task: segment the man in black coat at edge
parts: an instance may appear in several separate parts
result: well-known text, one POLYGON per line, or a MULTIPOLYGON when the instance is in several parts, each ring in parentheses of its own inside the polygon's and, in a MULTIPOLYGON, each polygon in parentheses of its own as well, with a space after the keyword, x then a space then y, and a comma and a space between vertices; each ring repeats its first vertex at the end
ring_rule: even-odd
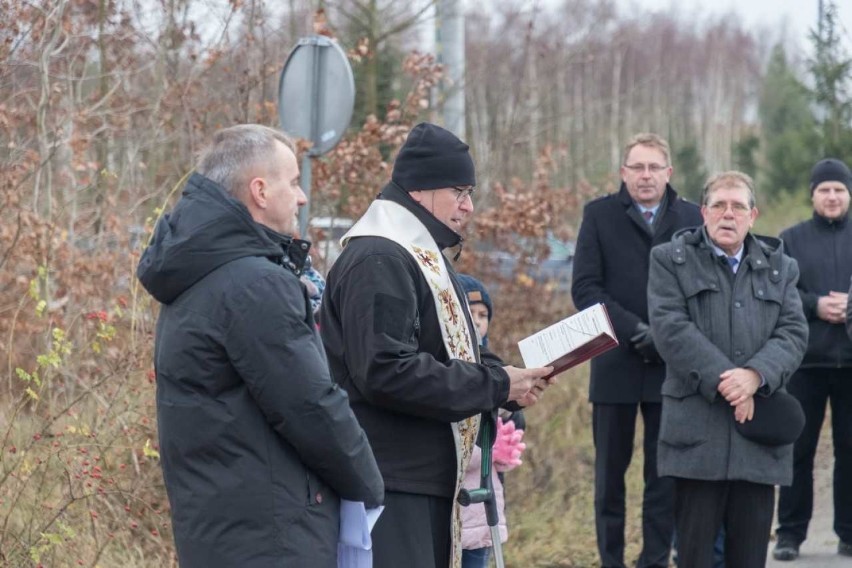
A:
POLYGON ((461 245, 461 233, 473 212, 474 166, 467 145, 447 130, 426 122, 413 127, 395 160, 391 181, 342 240, 344 249, 329 273, 320 318, 322 336, 334 379, 349 392, 353 410, 366 431, 386 484, 385 508, 372 532, 374 568, 437 568, 460 565, 460 519, 456 496, 475 439, 479 415, 513 401, 525 406, 534 403, 548 383, 544 378, 552 368, 526 369, 500 366, 491 359, 481 362, 473 326, 464 293, 443 250, 461 245))
POLYGON ((800 544, 805 540, 813 511, 813 476, 814 460, 827 405, 830 400, 834 449, 834 529, 839 538, 838 554, 852 557, 852 341, 846 336, 848 297, 847 291, 852 275, 852 227, 848 219, 852 174, 846 164, 839 160, 828 158, 818 162, 812 169, 810 187, 813 209, 813 217, 781 232, 785 253, 797 260, 801 272, 797 286, 809 327, 808 347, 801 365, 787 385, 788 392, 800 401, 806 417, 805 427, 794 446, 793 481, 790 486, 782 486, 779 493, 777 539, 773 554, 775 560, 790 561, 798 557, 800 544))
POLYGON ((299 206, 305 204, 293 143, 280 131, 258 125, 240 125, 218 131, 189 179, 175 208, 158 222, 153 239, 140 260, 137 273, 144 287, 162 304, 156 330, 155 361, 160 455, 171 511, 178 560, 182 568, 336 567, 341 498, 378 506, 383 498, 383 483, 367 438, 350 408, 346 393, 332 382, 306 290, 298 278, 311 244, 293 238, 299 206))
POLYGON ((668 142, 654 134, 638 134, 627 143, 620 172, 623 182, 619 191, 586 204, 576 246, 573 270, 572 296, 577 309, 584 309, 597 303, 605 303, 620 345, 591 361, 590 401, 593 405, 593 437, 596 451, 595 468, 595 520, 600 561, 603 568, 624 567, 625 525, 625 474, 631 461, 637 411, 641 410, 644 423, 643 549, 637 563, 638 568, 668 566, 674 524, 672 480, 657 477, 656 456, 661 410, 661 387, 666 368, 657 353, 648 327, 647 290, 650 250, 655 245, 668 242, 676 230, 703 224, 699 207, 678 197, 669 183, 672 172, 668 142))

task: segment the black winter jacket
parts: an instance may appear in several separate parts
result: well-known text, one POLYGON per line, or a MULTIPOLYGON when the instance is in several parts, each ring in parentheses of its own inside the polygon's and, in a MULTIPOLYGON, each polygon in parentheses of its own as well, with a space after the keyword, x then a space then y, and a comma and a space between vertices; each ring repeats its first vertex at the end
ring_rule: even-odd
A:
POLYGON ((242 567, 336 567, 340 497, 377 504, 383 499, 383 484, 365 435, 349 407, 346 394, 331 381, 307 294, 297 275, 310 244, 277 233, 253 221, 246 208, 209 179, 193 173, 174 211, 159 221, 151 244, 142 256, 137 273, 145 288, 162 304, 156 332, 155 357, 160 453, 181 568, 242 567))
MULTIPOLYGON (((456 476, 456 455, 451 423, 497 407, 506 402, 509 391, 509 376, 498 366, 450 360, 444 346, 431 290, 414 259, 400 245, 382 237, 363 236, 350 240, 328 275, 320 327, 333 377, 349 394, 353 410, 367 433, 388 491, 393 491, 453 498, 456 476)), ((457 245, 460 237, 435 218, 401 189, 390 183, 380 195, 404 206, 419 218, 441 249, 457 245)), ((447 266, 458 297, 464 301, 465 296, 448 261, 447 266)), ((466 324, 475 338, 469 314, 465 309, 466 324)))
POLYGON ((829 368, 852 367, 852 342, 847 336, 844 324, 832 324, 817 317, 817 304, 819 297, 827 295, 831 291, 848 292, 852 273, 852 228, 847 215, 836 221, 831 221, 815 213, 812 218, 787 229, 780 234, 784 244, 786 254, 797 260, 800 271, 798 286, 805 316, 809 324, 809 342, 801 368, 829 368))

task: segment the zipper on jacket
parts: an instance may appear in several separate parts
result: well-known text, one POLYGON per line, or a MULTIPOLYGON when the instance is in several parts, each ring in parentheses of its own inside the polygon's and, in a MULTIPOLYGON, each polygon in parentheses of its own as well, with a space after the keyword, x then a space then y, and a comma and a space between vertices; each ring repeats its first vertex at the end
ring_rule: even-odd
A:
MULTIPOLYGON (((838 249, 838 239, 840 235, 840 231, 836 223, 832 227, 833 231, 831 236, 833 249, 833 266, 834 272, 832 275, 832 283, 837 282, 840 270, 840 252, 838 249)), ((835 348, 837 369, 842 367, 843 350, 835 348)))
POLYGON ((421 328, 419 312, 415 317, 413 324, 413 333, 410 339, 412 341, 419 337, 421 328))

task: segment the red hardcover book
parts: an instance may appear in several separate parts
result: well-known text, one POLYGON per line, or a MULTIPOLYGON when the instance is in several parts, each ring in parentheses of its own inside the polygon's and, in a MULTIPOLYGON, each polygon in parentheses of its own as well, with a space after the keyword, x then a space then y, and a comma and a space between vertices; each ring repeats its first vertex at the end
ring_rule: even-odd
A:
POLYGON ((618 343, 604 304, 599 303, 560 321, 520 341, 518 346, 526 368, 553 366, 555 371, 549 376, 555 375, 616 347, 618 343))

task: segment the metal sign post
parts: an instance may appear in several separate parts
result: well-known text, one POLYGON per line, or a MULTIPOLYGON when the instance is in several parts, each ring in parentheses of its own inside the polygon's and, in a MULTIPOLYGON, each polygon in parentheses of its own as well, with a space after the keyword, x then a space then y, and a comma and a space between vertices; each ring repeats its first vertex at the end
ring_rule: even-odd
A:
POLYGON ((307 232, 311 195, 311 158, 325 154, 337 144, 349 125, 354 107, 355 88, 352 70, 346 55, 337 42, 325 36, 308 36, 299 40, 285 63, 279 82, 279 122, 282 129, 289 134, 312 142, 312 148, 302 157, 301 174, 302 188, 309 201, 300 211, 299 223, 301 238, 308 238, 307 232))

